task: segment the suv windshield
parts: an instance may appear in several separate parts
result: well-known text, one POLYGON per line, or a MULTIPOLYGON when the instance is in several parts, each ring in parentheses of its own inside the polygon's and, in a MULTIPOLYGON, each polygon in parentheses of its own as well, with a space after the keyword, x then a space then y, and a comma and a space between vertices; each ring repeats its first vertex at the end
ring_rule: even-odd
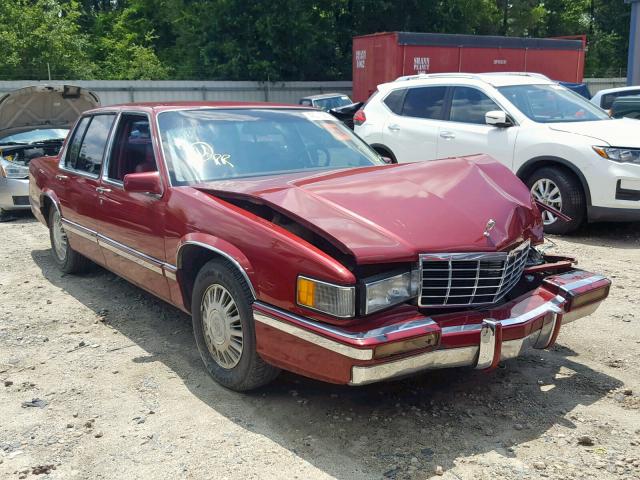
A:
POLYGON ((33 130, 19 133, 0 138, 0 144, 15 143, 26 143, 24 144, 34 143, 52 140, 64 140, 68 133, 69 129, 40 129, 38 130, 33 130))
POLYGON ((166 162, 173 185, 183 185, 223 179, 269 175, 306 171, 371 166, 385 164, 378 155, 338 120, 323 112, 308 110, 228 109, 200 109, 163 112, 158 117, 159 128, 166 162))
POLYGON ((539 123, 596 121, 610 119, 607 114, 581 96, 557 84, 539 84, 537 85, 518 85, 498 87, 499 91, 528 118, 539 123))

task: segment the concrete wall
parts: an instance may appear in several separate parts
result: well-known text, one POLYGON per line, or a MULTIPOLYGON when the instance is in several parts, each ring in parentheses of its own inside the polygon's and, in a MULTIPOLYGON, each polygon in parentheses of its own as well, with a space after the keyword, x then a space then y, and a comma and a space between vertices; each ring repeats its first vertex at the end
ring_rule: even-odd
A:
POLYGON ((585 78, 584 81, 588 86, 590 93, 593 95, 599 91, 605 89, 613 88, 622 87, 626 86, 626 78, 621 77, 619 78, 585 78))
POLYGON ((101 80, 93 81, 56 80, 51 82, 25 81, 0 81, 0 94, 30 85, 52 83, 59 84, 66 83, 85 87, 97 93, 103 105, 134 102, 188 101, 266 101, 280 103, 298 103, 299 98, 310 95, 333 92, 338 92, 351 95, 352 85, 350 81, 336 82, 286 82, 274 83, 243 81, 105 81, 101 80))

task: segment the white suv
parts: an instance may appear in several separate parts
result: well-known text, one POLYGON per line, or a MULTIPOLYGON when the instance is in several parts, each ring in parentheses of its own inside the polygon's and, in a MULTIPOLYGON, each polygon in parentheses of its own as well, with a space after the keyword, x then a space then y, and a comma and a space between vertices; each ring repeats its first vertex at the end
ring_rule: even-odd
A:
POLYGON ((640 221, 640 122, 632 119, 611 119, 605 112, 582 97, 542 75, 518 73, 495 74, 438 74, 403 77, 393 82, 380 85, 377 91, 354 117, 356 133, 381 154, 397 162, 409 162, 483 153, 488 154, 511 168, 529 187, 536 198, 571 217, 571 222, 565 222, 548 212, 543 212, 545 230, 551 233, 566 233, 576 229, 585 221, 640 221))

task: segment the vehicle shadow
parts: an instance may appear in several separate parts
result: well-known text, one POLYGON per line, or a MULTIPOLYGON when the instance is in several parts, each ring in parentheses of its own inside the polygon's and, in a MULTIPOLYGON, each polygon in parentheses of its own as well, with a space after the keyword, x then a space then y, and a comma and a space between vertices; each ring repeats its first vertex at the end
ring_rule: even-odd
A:
POLYGON ((17 210, 8 212, 6 218, 2 220, 2 223, 15 224, 23 224, 37 222, 37 219, 33 215, 30 210, 17 210))
POLYGON ((506 363, 494 372, 486 373, 465 369, 440 371, 398 381, 357 388, 327 384, 284 373, 272 384, 255 392, 242 394, 229 391, 215 384, 205 372, 196 349, 188 316, 101 268, 82 276, 61 275, 55 268, 47 250, 34 250, 31 257, 49 281, 98 314, 108 309, 105 328, 114 328, 149 354, 130 359, 135 363, 160 362, 178 375, 192 394, 212 410, 227 417, 240 427, 270 439, 331 476, 342 479, 367 478, 411 478, 412 471, 433 472, 436 465, 451 469, 459 458, 492 451, 506 458, 513 457, 511 448, 538 438, 555 425, 576 428, 568 413, 579 405, 591 405, 622 384, 616 379, 591 369, 573 359, 575 352, 559 345, 549 352, 539 351, 506 363))
POLYGON ((638 249, 640 246, 640 222, 616 223, 599 223, 587 224, 583 226, 575 232, 571 234, 563 236, 546 236, 553 240, 560 239, 570 243, 597 246, 605 246, 623 249, 638 249))

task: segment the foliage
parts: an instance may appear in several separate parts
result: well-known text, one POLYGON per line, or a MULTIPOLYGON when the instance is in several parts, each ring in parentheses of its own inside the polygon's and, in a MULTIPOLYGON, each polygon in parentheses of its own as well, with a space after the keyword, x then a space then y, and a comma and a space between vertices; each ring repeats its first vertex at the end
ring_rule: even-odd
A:
POLYGON ((554 36, 587 34, 589 41, 586 70, 589 75, 621 75, 626 65, 630 7, 620 0, 242 0, 0 0, 0 43, 3 47, 0 63, 0 79, 47 78, 47 64, 54 78, 153 79, 303 80, 349 79, 351 74, 351 42, 354 35, 392 30, 527 36, 554 36))

